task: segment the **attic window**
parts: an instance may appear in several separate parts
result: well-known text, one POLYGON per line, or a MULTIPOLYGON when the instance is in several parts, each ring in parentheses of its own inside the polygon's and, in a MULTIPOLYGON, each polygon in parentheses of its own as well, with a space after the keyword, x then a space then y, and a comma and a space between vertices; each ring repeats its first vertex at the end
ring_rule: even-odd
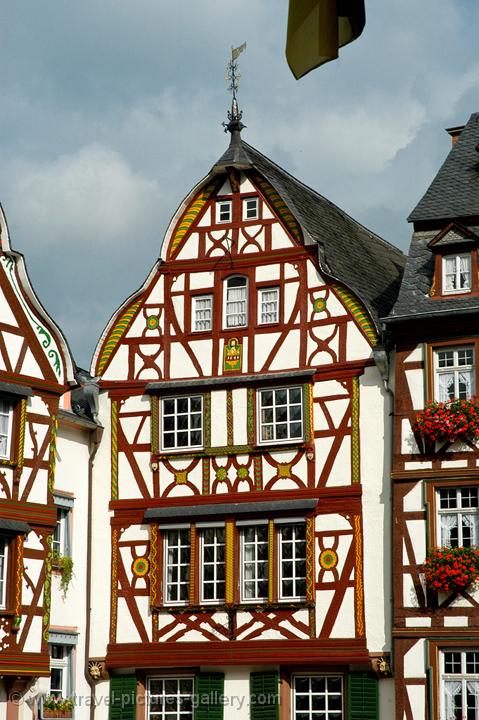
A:
POLYGON ((231 200, 223 200, 217 202, 217 222, 222 223, 231 222, 232 218, 232 204, 231 200))
POLYGON ((443 275, 442 279, 443 289, 443 294, 457 294, 471 291, 471 254, 468 253, 453 255, 445 255, 443 258, 443 275))

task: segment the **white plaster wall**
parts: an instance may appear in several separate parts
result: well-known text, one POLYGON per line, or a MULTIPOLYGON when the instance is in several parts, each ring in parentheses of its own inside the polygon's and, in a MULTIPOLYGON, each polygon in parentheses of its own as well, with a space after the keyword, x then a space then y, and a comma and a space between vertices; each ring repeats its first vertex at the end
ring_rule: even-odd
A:
POLYGON ((104 428, 104 434, 96 455, 93 468, 92 519, 92 535, 94 540, 92 551, 92 600, 90 646, 90 657, 104 657, 106 653, 106 647, 108 642, 110 615, 111 538, 110 515, 108 508, 111 493, 110 488, 111 469, 110 446, 111 429, 110 416, 110 404, 107 392, 101 392, 100 397, 99 419, 104 428))
POLYGON ((211 392, 211 443, 212 447, 221 447, 227 445, 227 429, 225 420, 226 416, 226 390, 215 390, 211 392))
POLYGON ((377 369, 374 365, 365 369, 364 375, 360 379, 360 447, 363 514, 365 611, 367 643, 372 652, 390 650, 391 591, 390 478, 391 448, 390 443, 392 400, 382 388, 381 378, 377 369))
POLYGON ((424 408, 425 391, 424 370, 412 369, 410 370, 406 369, 405 374, 411 396, 412 406, 416 411, 424 408))
POLYGON ((247 388, 239 388, 233 390, 233 422, 234 444, 237 445, 247 445, 247 388))
POLYGON ((404 678, 425 678, 426 674, 425 669, 425 639, 420 639, 404 654, 404 678))

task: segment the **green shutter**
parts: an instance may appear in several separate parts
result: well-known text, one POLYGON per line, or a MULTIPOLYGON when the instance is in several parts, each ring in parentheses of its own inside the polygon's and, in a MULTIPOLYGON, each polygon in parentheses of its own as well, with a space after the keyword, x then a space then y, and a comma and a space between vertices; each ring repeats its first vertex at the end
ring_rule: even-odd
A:
POLYGON ((224 684, 224 674, 220 673, 206 673, 202 674, 198 674, 195 679, 195 720, 223 720, 224 704, 223 706, 224 684))
POLYGON ((279 677, 278 672, 256 672, 250 674, 250 716, 251 720, 278 720, 279 714, 279 677))
POLYGON ((110 678, 110 693, 109 720, 135 720, 136 716, 136 703, 137 681, 135 676, 116 676, 110 678))
POLYGON ((379 720, 378 681, 376 677, 368 673, 351 673, 348 678, 348 720, 379 720))

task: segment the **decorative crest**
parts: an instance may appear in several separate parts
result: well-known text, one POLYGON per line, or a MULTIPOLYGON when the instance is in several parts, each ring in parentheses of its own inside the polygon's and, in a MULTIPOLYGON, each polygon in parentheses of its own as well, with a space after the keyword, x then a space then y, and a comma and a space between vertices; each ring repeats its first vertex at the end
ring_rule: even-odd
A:
POLYGON ((228 90, 232 92, 232 102, 231 109, 227 114, 229 123, 222 122, 226 132, 241 131, 245 126, 241 121, 242 113, 239 109, 236 95, 238 90, 241 77, 238 68, 238 64, 237 60, 239 56, 246 48, 246 41, 237 48, 231 48, 231 60, 227 66, 227 74, 225 79, 228 84, 228 90))

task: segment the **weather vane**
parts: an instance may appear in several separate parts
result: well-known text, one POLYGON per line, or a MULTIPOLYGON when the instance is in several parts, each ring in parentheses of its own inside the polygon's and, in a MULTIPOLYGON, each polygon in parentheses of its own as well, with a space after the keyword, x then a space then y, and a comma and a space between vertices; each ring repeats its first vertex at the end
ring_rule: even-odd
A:
POLYGON ((236 96, 239 86, 241 75, 238 68, 238 64, 237 60, 239 56, 246 48, 246 41, 237 48, 231 48, 231 60, 227 66, 227 74, 225 79, 228 84, 228 90, 232 92, 232 101, 231 110, 227 112, 229 123, 222 122, 226 132, 236 130, 240 130, 245 127, 241 121, 242 115, 242 111, 239 110, 236 96))

